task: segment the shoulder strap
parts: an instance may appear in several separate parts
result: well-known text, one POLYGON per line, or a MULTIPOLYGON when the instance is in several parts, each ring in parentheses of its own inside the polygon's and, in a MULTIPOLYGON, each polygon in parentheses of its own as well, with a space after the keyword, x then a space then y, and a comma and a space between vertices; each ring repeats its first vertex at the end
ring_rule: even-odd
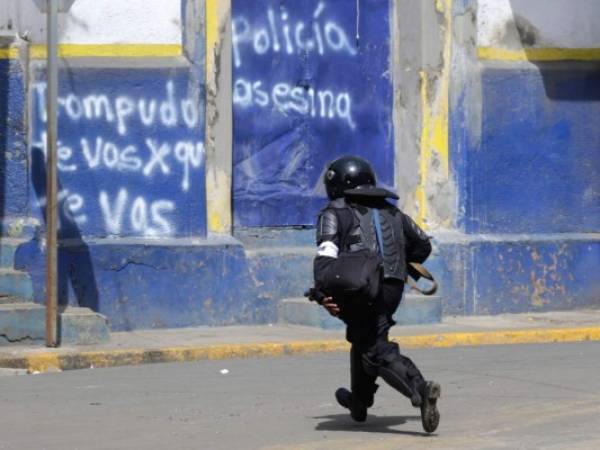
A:
POLYGON ((383 240, 382 233, 380 217, 379 210, 376 208, 372 208, 372 215, 376 233, 376 237, 379 250, 381 256, 383 259, 384 255, 383 240))
POLYGON ((415 281, 411 277, 407 278, 407 281, 411 288, 419 292, 424 295, 433 295, 437 291, 438 285, 431 273, 424 267, 420 263, 410 262, 410 266, 415 270, 424 278, 432 282, 432 286, 428 289, 423 290, 418 287, 415 281))

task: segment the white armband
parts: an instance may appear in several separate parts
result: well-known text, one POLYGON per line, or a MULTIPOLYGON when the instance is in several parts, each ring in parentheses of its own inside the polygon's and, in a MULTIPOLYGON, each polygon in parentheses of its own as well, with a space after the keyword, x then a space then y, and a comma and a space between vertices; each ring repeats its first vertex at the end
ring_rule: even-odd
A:
POLYGON ((317 255, 320 256, 325 256, 335 258, 339 257, 338 256, 339 250, 337 246, 331 241, 327 241, 323 242, 319 245, 317 255))

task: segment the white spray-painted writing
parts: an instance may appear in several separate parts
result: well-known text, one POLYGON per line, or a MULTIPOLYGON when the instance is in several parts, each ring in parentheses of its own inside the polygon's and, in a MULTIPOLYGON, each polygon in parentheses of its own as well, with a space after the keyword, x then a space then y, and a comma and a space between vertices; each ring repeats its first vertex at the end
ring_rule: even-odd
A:
MULTIPOLYGON (((183 123, 189 129, 196 129, 200 119, 198 109, 194 102, 189 98, 177 99, 173 81, 168 81, 165 85, 165 94, 162 99, 152 98, 137 98, 121 95, 111 98, 104 94, 97 93, 81 96, 70 94, 65 97, 58 97, 58 115, 65 114, 71 120, 75 122, 82 120, 107 122, 114 125, 119 135, 124 136, 128 134, 132 121, 136 119, 145 126, 149 127, 158 124, 168 128, 174 128, 183 123)), ((37 97, 38 115, 42 122, 46 122, 46 83, 36 83, 35 90, 37 97)))
POLYGON ((242 46, 249 46, 256 55, 264 55, 270 52, 292 55, 304 52, 316 52, 320 55, 324 55, 328 52, 343 53, 352 56, 357 54, 347 33, 341 25, 334 21, 323 19, 322 14, 326 7, 324 2, 319 2, 309 22, 292 19, 286 9, 282 7, 278 14, 271 8, 267 8, 266 17, 255 26, 246 18, 240 15, 232 19, 232 38, 234 65, 237 69, 243 65, 242 55, 243 53, 242 46))
MULTIPOLYGON (((81 211, 85 203, 84 199, 80 194, 72 193, 67 189, 62 189, 57 193, 58 209, 60 213, 58 216, 58 224, 59 228, 63 226, 62 221, 64 218, 70 223, 78 225, 84 225, 88 220, 87 215, 82 213, 81 211)), ((46 196, 41 196, 38 200, 38 206, 45 209, 47 202, 46 196)))
POLYGON ((109 194, 105 191, 100 191, 99 196, 99 203, 107 232, 112 235, 121 235, 124 223, 128 220, 132 230, 138 234, 151 237, 154 236, 168 236, 173 234, 173 228, 165 214, 172 212, 175 208, 175 202, 165 199, 157 200, 149 202, 141 196, 137 197, 130 202, 128 190, 122 187, 118 192, 115 198, 111 199, 109 194))
MULTIPOLYGON (((141 173, 146 177, 150 178, 156 174, 170 175, 172 165, 180 165, 182 169, 181 181, 180 185, 183 192, 188 192, 190 188, 190 178, 193 169, 200 169, 204 160, 204 142, 185 140, 187 141, 164 142, 151 138, 145 140, 144 152, 140 152, 135 144, 120 146, 99 136, 94 139, 80 138, 80 147, 87 169, 95 170, 100 168, 122 172, 128 172, 141 173)), ((58 140, 58 169, 62 172, 75 172, 80 168, 73 160, 75 156, 72 148, 64 145, 58 140)), ((33 143, 33 147, 38 148, 46 155, 46 133, 41 133, 38 141, 33 143)))
MULTIPOLYGON (((81 189, 86 195, 62 188, 59 198, 63 225, 65 220, 77 226, 91 223, 90 217, 99 214, 102 225, 93 222, 95 226, 101 226, 110 235, 130 234, 150 237, 171 236, 177 233, 175 215, 176 202, 171 198, 172 188, 156 198, 147 196, 148 187, 156 180, 163 186, 177 186, 184 194, 193 190, 194 173, 201 173, 204 160, 204 143, 195 134, 200 131, 201 114, 193 98, 178 98, 174 81, 164 83, 164 88, 141 98, 132 94, 111 96, 101 92, 79 95, 71 93, 59 98, 59 124, 70 123, 68 134, 61 135, 70 142, 58 141, 58 169, 61 173, 82 174, 81 189), (115 184, 122 187, 106 189, 115 184), (138 186, 136 195, 131 193, 138 186), (93 174, 101 170, 100 176, 93 174)), ((35 111, 38 119, 32 148, 41 151, 46 156, 46 136, 43 125, 46 121, 46 83, 36 83, 35 88, 35 111)), ((38 201, 43 208, 46 200, 43 196, 38 201)))
POLYGON ((128 145, 122 148, 109 141, 105 141, 102 137, 97 137, 93 144, 86 138, 81 138, 81 147, 83 155, 89 169, 94 169, 98 167, 103 166, 108 169, 114 169, 120 171, 130 171, 135 172, 140 171, 143 165, 143 159, 137 155, 137 147, 133 145, 128 145))
POLYGON ((305 88, 282 82, 275 84, 268 92, 263 86, 262 81, 250 81, 239 77, 234 84, 233 103, 243 108, 254 106, 266 108, 272 104, 282 113, 294 112, 299 114, 326 119, 340 119, 344 121, 353 129, 357 126, 352 117, 352 101, 348 92, 335 92, 331 90, 315 90, 311 88, 305 88))
MULTIPOLYGON (((57 144, 57 167, 60 172, 75 172, 78 168, 77 164, 69 162, 73 155, 71 147, 64 145, 62 141, 58 139, 57 144)), ((44 159, 47 157, 47 132, 42 132, 38 140, 32 142, 32 147, 42 152, 44 159)))

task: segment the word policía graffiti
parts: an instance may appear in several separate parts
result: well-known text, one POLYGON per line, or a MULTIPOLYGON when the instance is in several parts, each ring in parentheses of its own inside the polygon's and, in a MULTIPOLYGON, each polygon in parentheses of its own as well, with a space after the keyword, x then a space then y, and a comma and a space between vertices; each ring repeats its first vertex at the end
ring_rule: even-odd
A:
POLYGON ((237 69, 243 65, 242 56, 244 52, 241 46, 246 45, 251 46, 256 55, 263 55, 270 52, 291 55, 307 52, 315 52, 320 55, 324 55, 329 52, 338 53, 345 53, 352 56, 357 53, 352 44, 352 40, 340 24, 332 20, 320 20, 326 6, 324 2, 319 2, 312 15, 311 23, 292 19, 286 9, 282 7, 278 14, 271 8, 267 8, 266 16, 267 20, 258 25, 252 26, 249 20, 242 16, 235 17, 232 21, 232 39, 234 63, 237 69))

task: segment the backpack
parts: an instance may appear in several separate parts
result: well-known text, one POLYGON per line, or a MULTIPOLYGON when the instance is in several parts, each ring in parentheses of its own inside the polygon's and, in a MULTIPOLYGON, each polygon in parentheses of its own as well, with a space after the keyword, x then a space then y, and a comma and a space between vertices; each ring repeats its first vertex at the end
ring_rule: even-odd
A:
MULTIPOLYGON (((345 207, 333 209, 340 225, 340 244, 338 258, 331 261, 326 270, 315 274, 315 280, 324 292, 339 300, 371 304, 378 296, 383 278, 383 258, 379 253, 366 249, 350 252, 349 249, 351 244, 350 233, 355 225, 355 215, 350 205, 345 207)), ((433 295, 437 290, 438 286, 432 275, 420 264, 413 262, 407 262, 408 277, 406 281, 410 287, 424 295, 433 295), (432 282, 429 289, 423 289, 416 285, 416 280, 422 277, 432 282)), ((381 233, 378 216, 376 213, 375 226, 378 234, 377 239, 381 249, 381 233)))
POLYGON ((379 294, 383 275, 383 265, 381 255, 371 250, 366 249, 350 252, 349 234, 354 224, 354 214, 350 207, 334 209, 339 224, 343 225, 340 231, 340 245, 338 258, 332 260, 326 269, 319 273, 315 273, 315 280, 322 290, 343 303, 354 302, 372 304, 379 294), (343 214, 351 214, 351 219, 347 217, 342 219, 343 214))

